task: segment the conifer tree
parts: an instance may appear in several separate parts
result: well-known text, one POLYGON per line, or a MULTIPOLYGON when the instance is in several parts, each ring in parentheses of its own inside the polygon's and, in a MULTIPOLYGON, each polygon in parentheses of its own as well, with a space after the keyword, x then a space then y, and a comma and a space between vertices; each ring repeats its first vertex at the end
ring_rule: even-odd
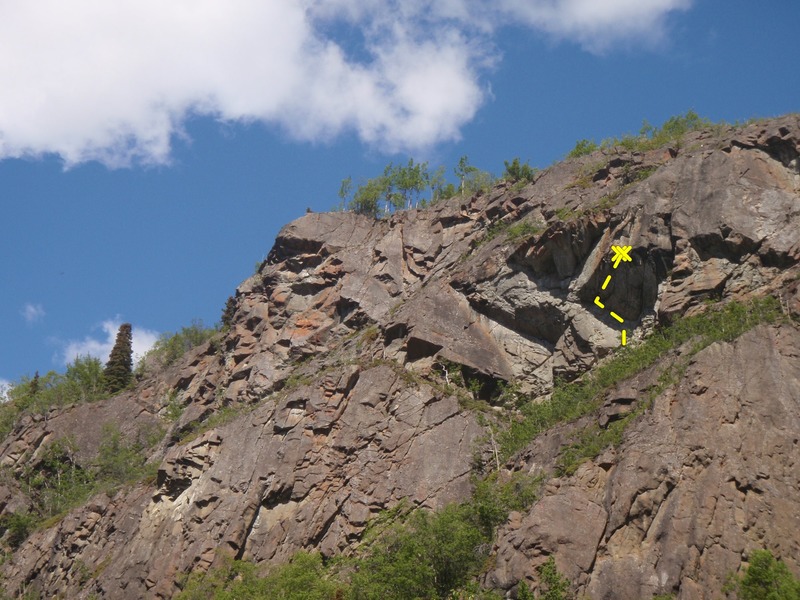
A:
POLYGON ((132 327, 130 323, 125 323, 120 326, 115 343, 105 367, 104 372, 105 385, 108 391, 113 394, 124 389, 130 383, 132 376, 132 327))
POLYGON ((231 327, 236 310, 237 306, 236 300, 233 296, 229 296, 227 300, 225 307, 222 314, 221 321, 223 329, 227 330, 231 327))
POLYGON ((39 391, 40 375, 37 369, 33 378, 30 383, 29 391, 31 396, 35 396, 39 391))

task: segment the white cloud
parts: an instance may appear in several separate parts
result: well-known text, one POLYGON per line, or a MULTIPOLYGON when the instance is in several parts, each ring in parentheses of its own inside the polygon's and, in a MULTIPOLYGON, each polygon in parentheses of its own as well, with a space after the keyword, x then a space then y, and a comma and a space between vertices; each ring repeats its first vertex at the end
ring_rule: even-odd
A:
POLYGON ((7 402, 8 398, 7 394, 10 389, 13 383, 4 379, 0 379, 0 402, 7 402))
POLYGON ((458 137, 461 127, 472 119, 488 94, 480 76, 497 55, 491 49, 492 34, 507 23, 523 23, 540 32, 575 41, 596 52, 622 39, 657 39, 669 12, 687 8, 690 0, 495 0, 226 0, 116 0, 110 3, 93 0, 33 0, 0 4, 0 158, 57 153, 67 166, 94 159, 111 166, 168 162, 172 136, 183 135, 182 124, 191 114, 208 115, 225 121, 274 123, 299 140, 328 139, 345 131, 355 131, 362 140, 384 150, 415 150, 458 137))
POLYGON ((26 322, 30 324, 38 322, 42 320, 46 314, 41 304, 36 304, 26 303, 20 312, 21 316, 25 319, 26 322))
MULTIPOLYGON (((117 320, 106 320, 100 326, 104 334, 98 339, 89 335, 82 340, 69 342, 65 345, 61 359, 65 365, 73 361, 78 357, 92 356, 106 363, 114 345, 121 321, 117 320)), ((135 363, 155 344, 159 336, 158 332, 135 326, 132 329, 132 347, 135 363)))
POLYGON ((554 2, 550 0, 502 0, 499 5, 506 14, 519 18, 527 25, 547 32, 559 38, 578 41, 585 49, 595 52, 603 52, 617 42, 630 40, 649 45, 660 42, 664 34, 664 21, 669 13, 679 10, 688 10, 692 0, 559 0, 554 2))

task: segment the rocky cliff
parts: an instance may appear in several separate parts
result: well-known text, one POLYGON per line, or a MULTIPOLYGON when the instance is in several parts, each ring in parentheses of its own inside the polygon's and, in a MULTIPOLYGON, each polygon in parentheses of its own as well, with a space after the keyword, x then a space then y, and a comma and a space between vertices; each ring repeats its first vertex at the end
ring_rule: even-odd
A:
POLYGON ((768 548, 800 574, 800 332, 791 320, 800 314, 800 117, 789 116, 740 128, 717 128, 689 133, 671 145, 641 152, 611 147, 551 166, 526 185, 505 183, 472 198, 455 197, 423 210, 402 211, 379 220, 350 213, 308 214, 283 228, 261 269, 236 289, 234 317, 225 335, 192 351, 176 365, 142 380, 135 389, 101 402, 72 406, 21 418, 0 446, 0 463, 7 474, 0 489, 2 513, 21 511, 29 501, 14 477, 41 458, 49 443, 71 435, 77 444, 74 460, 89 466, 98 454, 104 424, 117 423, 128 438, 159 427, 165 435, 148 452, 158 476, 100 495, 35 531, 1 565, 8 594, 34 588, 47 597, 170 598, 178 591, 181 574, 215 567, 226 556, 263 563, 284 563, 299 549, 315 549, 327 557, 354 551, 369 520, 403 500, 432 511, 470 496, 476 470, 542 474, 546 481, 538 500, 526 511, 513 512, 498 532, 480 583, 514 598, 522 581, 537 589, 537 568, 551 555, 576 592, 591 598, 645 598, 668 592, 682 599, 718 597, 725 578, 756 548, 768 548), (631 348, 666 325, 726 303, 765 296, 776 297, 786 317, 698 350, 684 344, 603 394, 595 411, 547 430, 511 453, 498 452, 493 433, 520 416, 517 407, 498 401, 509 388, 534 402, 546 401, 557 382, 579 381, 620 351, 622 328, 631 348), (621 438, 567 470, 557 466, 578 430, 602 432, 629 413, 621 438), (612 245, 630 246, 630 262, 612 266, 612 245), (665 365, 679 363, 671 381, 664 380, 665 365))

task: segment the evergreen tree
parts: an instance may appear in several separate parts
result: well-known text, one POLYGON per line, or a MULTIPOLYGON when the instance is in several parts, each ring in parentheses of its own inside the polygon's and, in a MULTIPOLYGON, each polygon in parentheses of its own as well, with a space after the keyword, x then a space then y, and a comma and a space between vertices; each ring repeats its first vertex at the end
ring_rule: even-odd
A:
POLYGON ((233 296, 229 296, 227 300, 224 309, 222 313, 221 321, 223 330, 227 330, 231 327, 236 310, 237 306, 236 300, 233 296))
POLYGON ((124 389, 130 383, 132 376, 132 327, 130 323, 125 323, 120 326, 115 343, 104 371, 105 384, 108 391, 113 394, 124 389))

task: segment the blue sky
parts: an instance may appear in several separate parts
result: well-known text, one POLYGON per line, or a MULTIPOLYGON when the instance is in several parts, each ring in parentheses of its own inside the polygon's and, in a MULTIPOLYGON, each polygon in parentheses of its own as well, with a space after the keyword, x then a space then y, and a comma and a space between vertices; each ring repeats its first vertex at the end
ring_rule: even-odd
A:
POLYGON ((800 77, 794 64, 800 3, 739 0, 500 0, 381 1, 377 0, 173 0, 120 0, 113 2, 33 0, 0 4, 0 174, 3 225, 0 237, 0 385, 37 371, 62 370, 75 355, 91 353, 105 359, 119 322, 134 324, 135 350, 141 352, 162 332, 174 331, 196 319, 215 324, 227 298, 268 252, 280 227, 310 209, 321 212, 336 205, 339 182, 348 175, 357 180, 378 175, 389 161, 425 160, 451 168, 463 154, 479 167, 500 175, 504 161, 517 156, 542 168, 563 157, 580 137, 600 139, 638 130, 644 118, 655 124, 691 108, 710 119, 731 121, 798 111, 800 77))

